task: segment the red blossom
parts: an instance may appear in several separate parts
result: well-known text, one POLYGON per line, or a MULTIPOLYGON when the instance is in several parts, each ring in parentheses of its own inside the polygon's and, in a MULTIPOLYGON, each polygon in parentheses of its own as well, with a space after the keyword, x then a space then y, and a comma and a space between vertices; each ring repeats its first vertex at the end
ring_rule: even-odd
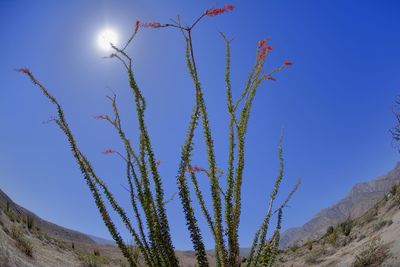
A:
POLYGON ((135 29, 134 32, 137 33, 141 25, 141 22, 138 20, 137 20, 135 25, 135 29))
POLYGON ((215 16, 231 11, 235 9, 235 6, 230 4, 226 5, 221 8, 213 8, 206 10, 205 15, 212 17, 215 16))
POLYGON ((117 152, 111 149, 108 149, 104 151, 103 150, 102 154, 107 154, 105 155, 109 154, 113 154, 117 152))
POLYGON ((291 61, 285 60, 283 63, 283 65, 288 66, 295 64, 291 61))
POLYGON ((24 74, 29 74, 30 72, 30 70, 29 69, 25 67, 20 67, 22 68, 16 69, 17 72, 26 73, 24 74))
POLYGON ((259 53, 257 57, 258 60, 265 59, 265 54, 261 53, 259 53))
POLYGON ((263 39, 258 42, 258 52, 257 59, 260 60, 264 60, 266 56, 267 52, 272 51, 272 46, 268 45, 267 44, 268 39, 263 39))
POLYGON ((265 44, 267 43, 269 39, 267 38, 265 38, 261 40, 258 42, 258 47, 261 48, 267 45, 265 44))
POLYGON ((143 27, 150 28, 157 28, 161 27, 161 24, 158 22, 146 22, 148 23, 144 23, 143 26, 143 27))
POLYGON ((205 172, 206 172, 206 169, 200 167, 196 165, 192 166, 190 166, 192 165, 188 166, 187 171, 190 173, 205 172))
POLYGON ((97 120, 103 120, 107 119, 107 116, 105 115, 97 115, 93 117, 97 120))
POLYGON ((264 60, 266 56, 267 52, 267 51, 266 47, 262 47, 261 50, 258 55, 258 59, 260 60, 260 59, 264 60))

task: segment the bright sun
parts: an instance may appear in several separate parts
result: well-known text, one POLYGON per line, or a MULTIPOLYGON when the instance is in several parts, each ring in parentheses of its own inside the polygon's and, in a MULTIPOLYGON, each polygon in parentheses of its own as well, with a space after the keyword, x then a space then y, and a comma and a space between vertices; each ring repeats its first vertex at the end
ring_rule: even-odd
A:
POLYGON ((101 48, 103 50, 110 50, 111 48, 110 42, 111 43, 114 45, 117 45, 118 41, 118 36, 116 32, 112 29, 108 28, 106 29, 105 29, 99 33, 97 41, 99 48, 101 48))

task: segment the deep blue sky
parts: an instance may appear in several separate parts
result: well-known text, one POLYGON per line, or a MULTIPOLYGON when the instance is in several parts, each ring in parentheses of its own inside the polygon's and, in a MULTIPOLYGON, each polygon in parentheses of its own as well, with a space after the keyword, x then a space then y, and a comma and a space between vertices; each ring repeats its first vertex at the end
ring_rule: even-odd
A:
MULTIPOLYGON (((232 44, 233 83, 235 95, 239 94, 249 70, 254 61, 257 41, 268 36, 274 49, 268 60, 267 71, 288 58, 296 65, 275 76, 279 81, 264 83, 259 90, 251 117, 247 142, 247 156, 243 195, 243 210, 240 234, 242 247, 249 246, 267 206, 267 196, 278 171, 277 144, 281 128, 285 127, 284 153, 286 164, 282 193, 287 193, 298 176, 304 181, 285 214, 284 228, 301 225, 319 210, 332 204, 346 194, 353 184, 384 174, 396 165, 398 155, 391 145, 389 130, 395 122, 392 113, 393 100, 400 88, 399 64, 400 60, 400 1, 319 1, 264 1, 231 1, 238 8, 232 13, 204 20, 195 31, 194 38, 200 74, 208 103, 212 128, 214 132, 219 166, 225 167, 227 152, 227 113, 225 109, 224 68, 224 45, 217 31, 223 31, 235 40, 232 44)), ((1 134, 0 143, 0 187, 18 203, 52 222, 87 233, 108 238, 107 232, 61 131, 53 124, 43 124, 55 110, 27 78, 15 72, 14 68, 28 66, 63 104, 70 124, 83 151, 88 155, 103 178, 124 204, 128 204, 128 196, 120 184, 125 184, 123 164, 116 158, 99 154, 108 148, 121 149, 117 136, 105 123, 93 120, 92 115, 111 112, 105 96, 110 93, 108 85, 118 94, 122 111, 132 139, 137 140, 132 101, 125 74, 119 62, 102 59, 105 53, 98 49, 95 42, 99 31, 109 25, 118 31, 121 39, 127 39, 136 20, 165 22, 179 14, 189 22, 210 6, 227 4, 219 1, 31 1, 1 0, 0 5, 0 80, 1 84, 0 111, 1 134)), ((167 197, 176 191, 175 174, 193 100, 193 87, 186 70, 183 54, 183 41, 179 32, 169 29, 143 29, 129 50, 135 59, 137 78, 148 102, 147 118, 157 156, 162 162, 161 166, 167 197)), ((182 215, 179 198, 167 205, 176 248, 189 250, 191 246, 182 215)), ((196 155, 197 164, 202 165, 205 157, 202 149, 196 155)), ((206 247, 213 247, 207 231, 206 247)), ((202 184, 208 190, 207 179, 203 177, 202 184)))

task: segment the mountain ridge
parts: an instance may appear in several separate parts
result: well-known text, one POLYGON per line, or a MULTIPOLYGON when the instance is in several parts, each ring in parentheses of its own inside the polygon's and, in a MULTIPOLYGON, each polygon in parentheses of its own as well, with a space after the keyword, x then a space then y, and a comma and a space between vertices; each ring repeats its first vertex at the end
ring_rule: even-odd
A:
POLYGON ((14 202, 7 194, 0 189, 0 204, 5 207, 7 206, 21 218, 27 218, 29 215, 33 220, 35 226, 39 228, 43 231, 60 238, 67 240, 89 244, 94 244, 98 242, 94 238, 102 239, 98 237, 92 237, 88 235, 75 230, 70 229, 56 224, 43 219, 34 213, 28 210, 14 202))
POLYGON ((393 169, 386 174, 365 182, 355 184, 347 194, 340 200, 331 206, 321 210, 316 214, 307 222, 303 225, 299 227, 290 228, 283 232, 282 234, 280 246, 284 248, 307 241, 307 239, 314 238, 324 233, 327 227, 340 222, 348 218, 355 218, 359 216, 376 204, 390 189, 395 184, 400 182, 400 162, 398 162, 393 169))

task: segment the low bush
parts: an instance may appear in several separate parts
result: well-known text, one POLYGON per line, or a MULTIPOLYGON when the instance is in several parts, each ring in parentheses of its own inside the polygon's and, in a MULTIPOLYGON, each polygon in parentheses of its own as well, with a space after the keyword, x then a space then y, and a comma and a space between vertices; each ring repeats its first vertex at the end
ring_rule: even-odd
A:
POLYGON ((317 263, 317 259, 314 255, 310 253, 311 254, 308 254, 305 258, 305 263, 308 264, 313 264, 317 263))
POLYGON ((298 245, 294 245, 290 247, 289 246, 289 250, 294 253, 298 250, 299 246, 298 245))
POLYGON ((96 255, 94 253, 92 254, 81 253, 79 256, 79 260, 82 262, 82 266, 87 267, 96 267, 101 266, 107 264, 111 263, 110 262, 108 258, 104 256, 96 255))
POLYGON ((314 241, 310 240, 306 242, 306 246, 309 251, 311 251, 313 248, 313 242, 314 241))
POLYGON ((95 256, 100 256, 100 251, 96 249, 95 249, 93 253, 95 256))
POLYGON ((378 266, 381 266, 381 263, 384 261, 388 254, 387 250, 383 247, 381 239, 378 237, 376 237, 370 241, 362 252, 356 256, 354 262, 352 263, 352 267, 378 266))
POLYGON ((396 185, 393 185, 390 191, 391 196, 395 196, 400 190, 399 189, 399 185, 395 184, 396 185))
POLYGON ((341 233, 345 235, 345 236, 349 236, 353 227, 353 219, 352 221, 349 217, 347 220, 339 224, 339 226, 341 233))
POLYGON ((315 264, 319 262, 318 259, 325 254, 325 249, 324 247, 320 247, 309 253, 305 258, 305 263, 308 264, 315 264))
POLYGON ((11 237, 16 241, 17 245, 18 248, 28 256, 31 257, 33 257, 33 247, 30 241, 24 237, 24 235, 22 231, 17 226, 13 225, 11 229, 11 237))
POLYGON ((334 227, 333 226, 329 226, 326 231, 325 235, 323 236, 328 236, 334 232, 334 227))
POLYGON ((338 236, 338 232, 335 228, 334 231, 329 235, 324 238, 324 241, 329 244, 333 246, 335 246, 337 244, 338 236))

